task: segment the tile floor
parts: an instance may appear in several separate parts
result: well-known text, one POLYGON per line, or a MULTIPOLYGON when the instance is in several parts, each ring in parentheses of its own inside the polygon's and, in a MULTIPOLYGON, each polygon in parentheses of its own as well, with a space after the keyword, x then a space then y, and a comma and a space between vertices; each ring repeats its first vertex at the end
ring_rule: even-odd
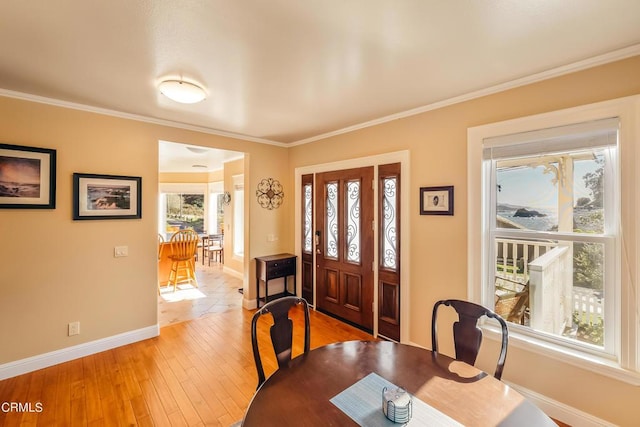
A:
POLYGON ((209 266, 196 263, 196 276, 199 284, 198 288, 187 282, 179 283, 175 293, 172 287, 163 287, 158 298, 158 314, 160 327, 200 317, 206 316, 211 313, 217 313, 242 307, 242 294, 238 291, 242 286, 242 280, 224 272, 221 263, 213 263, 209 266))

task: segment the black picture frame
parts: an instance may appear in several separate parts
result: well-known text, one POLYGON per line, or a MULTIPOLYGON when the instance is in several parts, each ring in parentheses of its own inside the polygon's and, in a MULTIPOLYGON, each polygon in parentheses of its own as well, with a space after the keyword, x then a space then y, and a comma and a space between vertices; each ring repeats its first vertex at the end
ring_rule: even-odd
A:
POLYGON ((73 220, 135 219, 142 218, 141 205, 141 177, 128 176, 74 173, 73 178, 73 220))
POLYGON ((56 203, 56 150, 43 148, 4 144, 0 144, 0 209, 55 209, 56 203))
POLYGON ((436 186, 434 187, 420 187, 420 215, 447 215, 452 216, 454 213, 454 186, 436 186))

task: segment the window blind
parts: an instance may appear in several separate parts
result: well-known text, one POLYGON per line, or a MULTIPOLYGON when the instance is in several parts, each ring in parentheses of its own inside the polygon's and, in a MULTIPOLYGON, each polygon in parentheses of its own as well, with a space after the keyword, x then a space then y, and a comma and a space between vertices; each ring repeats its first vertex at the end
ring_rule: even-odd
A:
POLYGON ((615 146, 618 141, 619 118, 615 117, 557 127, 487 138, 483 140, 483 159, 497 159, 531 155, 550 154, 578 149, 601 148, 615 146))

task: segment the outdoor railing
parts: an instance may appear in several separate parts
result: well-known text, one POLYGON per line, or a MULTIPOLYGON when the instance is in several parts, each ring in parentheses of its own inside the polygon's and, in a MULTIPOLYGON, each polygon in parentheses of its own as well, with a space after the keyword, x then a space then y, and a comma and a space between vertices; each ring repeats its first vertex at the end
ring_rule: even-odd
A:
MULTIPOLYGON (((534 329, 560 335, 570 335, 579 332, 580 325, 589 327, 601 325, 604 317, 604 300, 600 291, 573 286, 573 249, 571 244, 564 242, 531 241, 499 238, 495 240, 496 248, 496 260, 495 264, 496 290, 499 284, 504 287, 504 282, 497 279, 502 279, 528 285, 529 293, 528 306, 526 310, 526 324, 534 329)), ((593 343, 593 339, 586 340, 593 343)))
POLYGON ((601 321, 604 316, 603 309, 603 298, 592 289, 579 287, 573 287, 573 309, 577 314, 578 318, 577 319, 578 322, 592 325, 601 321))
POLYGON ((548 332, 559 335, 563 334, 566 327, 571 326, 572 322, 572 308, 571 304, 572 294, 572 256, 573 252, 571 246, 562 246, 556 247, 530 263, 530 275, 529 279, 530 295, 530 324, 533 329, 548 332))
POLYGON ((527 283, 529 276, 529 265, 528 264, 558 245, 554 242, 529 241, 498 238, 495 240, 496 248, 496 276, 523 283, 527 283))

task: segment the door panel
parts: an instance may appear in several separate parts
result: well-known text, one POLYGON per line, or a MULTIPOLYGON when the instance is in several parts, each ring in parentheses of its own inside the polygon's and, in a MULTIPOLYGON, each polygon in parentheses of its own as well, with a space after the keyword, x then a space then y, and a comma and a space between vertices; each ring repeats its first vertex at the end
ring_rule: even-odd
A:
POLYGON ((326 288, 324 296, 326 300, 332 303, 337 304, 339 303, 338 280, 339 272, 335 270, 325 269, 324 273, 325 275, 325 282, 326 288))
POLYGON ((320 309, 349 321, 371 331, 373 327, 373 227, 373 167, 318 173, 315 184, 316 194, 315 203, 317 237, 316 246, 317 279, 316 286, 316 307, 320 309))
POLYGON ((356 311, 360 311, 360 307, 363 305, 362 298, 362 289, 361 276, 345 273, 343 282, 345 283, 344 289, 345 295, 345 307, 352 310, 356 311))
POLYGON ((302 249, 301 253, 302 273, 301 279, 302 285, 302 296, 310 305, 315 305, 313 289, 313 252, 314 248, 313 223, 313 174, 302 175, 302 234, 302 249))
POLYGON ((401 167, 399 163, 378 166, 379 208, 379 252, 378 275, 378 333, 388 338, 398 341, 400 340, 400 214, 400 175, 401 167))

